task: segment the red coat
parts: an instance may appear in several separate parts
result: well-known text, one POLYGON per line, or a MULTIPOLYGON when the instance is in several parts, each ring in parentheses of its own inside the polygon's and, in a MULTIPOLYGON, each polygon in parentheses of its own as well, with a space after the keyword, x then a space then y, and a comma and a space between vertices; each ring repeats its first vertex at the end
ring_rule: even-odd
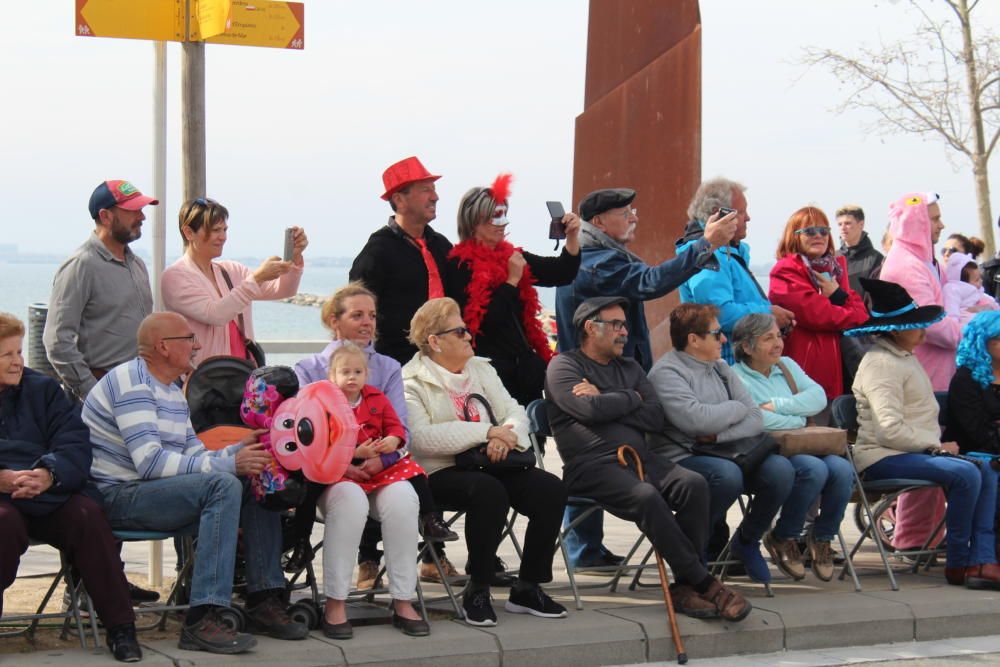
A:
MULTIPOLYGON (((361 444, 370 438, 376 439, 384 437, 395 436, 401 439, 400 448, 406 443, 406 431, 391 403, 384 393, 370 385, 365 385, 362 390, 362 400, 354 410, 359 427, 357 444, 361 444)), ((425 471, 409 455, 404 457, 376 474, 367 482, 355 482, 367 493, 384 486, 420 475, 426 475, 425 471)))
POLYGON ((849 295, 843 305, 836 305, 818 291, 810 278, 809 269, 800 255, 787 255, 776 263, 770 272, 769 299, 771 303, 793 311, 797 325, 785 340, 784 354, 795 360, 808 376, 823 387, 829 400, 844 392, 840 343, 841 333, 845 330, 859 325, 868 320, 868 312, 860 296, 849 287, 845 258, 841 256, 834 258, 842 270, 839 281, 840 289, 849 295))

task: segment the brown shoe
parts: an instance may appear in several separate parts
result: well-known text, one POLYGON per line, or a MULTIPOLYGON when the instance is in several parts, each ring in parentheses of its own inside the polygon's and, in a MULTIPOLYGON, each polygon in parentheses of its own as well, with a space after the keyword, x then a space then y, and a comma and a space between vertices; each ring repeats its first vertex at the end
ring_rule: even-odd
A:
POLYGON ((358 575, 356 587, 359 590, 368 590, 377 586, 377 579, 380 569, 379 565, 375 561, 367 560, 362 562, 358 566, 358 575))
POLYGON ((827 582, 831 581, 834 573, 834 562, 832 545, 830 541, 819 541, 814 539, 812 533, 809 533, 807 537, 807 546, 811 560, 811 568, 815 576, 822 581, 827 582))
POLYGON ((742 621, 752 611, 752 605, 740 593, 717 581, 713 581, 703 597, 713 604, 719 615, 722 619, 735 622, 742 621))
POLYGON ((967 568, 963 567, 948 567, 946 566, 944 570, 946 580, 949 585, 961 586, 965 584, 967 568))
POLYGON ((771 557, 773 562, 783 573, 797 581, 805 578, 805 569, 802 558, 795 540, 791 539, 782 540, 775 537, 772 531, 768 531, 763 538, 763 543, 771 557))
POLYGON ((965 587, 972 589, 981 589, 1000 590, 1000 565, 990 563, 966 567, 965 587))
POLYGON ((296 622, 290 617, 281 601, 275 597, 270 597, 256 606, 247 609, 248 623, 248 631, 254 634, 265 634, 276 639, 291 640, 304 639, 309 633, 309 628, 306 624, 296 622))
MULTIPOLYGON (((433 562, 431 563, 421 563, 420 570, 420 580, 429 583, 442 583, 441 574, 438 570, 433 562)), ((459 573, 445 556, 441 555, 439 559, 443 573, 450 584, 460 578, 459 573)))
POLYGON ((695 618, 707 619, 719 617, 719 612, 715 605, 696 592, 694 588, 685 584, 672 584, 670 588, 671 599, 676 612, 695 618))

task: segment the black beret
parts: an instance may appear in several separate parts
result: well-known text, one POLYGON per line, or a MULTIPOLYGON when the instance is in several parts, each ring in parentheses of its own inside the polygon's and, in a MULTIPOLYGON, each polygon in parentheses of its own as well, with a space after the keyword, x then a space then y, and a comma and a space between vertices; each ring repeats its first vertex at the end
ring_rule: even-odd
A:
POLYGON ((595 216, 612 209, 628 206, 636 198, 636 191, 626 188, 613 188, 594 191, 584 197, 579 206, 579 214, 582 219, 589 221, 595 216))
POLYGON ((620 305, 625 309, 629 304, 628 298, 608 296, 606 297, 594 297, 586 300, 578 306, 574 313, 572 321, 575 329, 581 329, 585 321, 590 319, 604 309, 614 305, 620 305))

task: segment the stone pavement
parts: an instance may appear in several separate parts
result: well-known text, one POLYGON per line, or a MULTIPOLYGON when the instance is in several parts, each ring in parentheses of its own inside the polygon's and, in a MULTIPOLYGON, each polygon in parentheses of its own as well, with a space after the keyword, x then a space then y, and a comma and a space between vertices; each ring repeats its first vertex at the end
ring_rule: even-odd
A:
MULTIPOLYGON (((495 628, 474 628, 444 617, 449 604, 437 600, 430 607, 443 613, 434 615, 430 637, 410 639, 388 625, 358 627, 351 641, 329 641, 318 631, 302 642, 285 642, 260 637, 256 650, 237 659, 243 664, 280 664, 284 667, 316 667, 328 665, 426 665, 430 666, 519 665, 574 666, 627 664, 674 660, 674 651, 654 567, 644 574, 644 587, 631 592, 625 579, 615 594, 604 588, 583 590, 584 610, 574 611, 561 556, 556 552, 556 581, 546 588, 571 610, 568 619, 552 620, 508 614, 502 610, 507 591, 493 590, 499 621, 495 628)), ((747 619, 737 624, 677 617, 688 655, 693 663, 740 654, 767 654, 789 650, 855 647, 996 634, 1000 623, 1000 592, 968 590, 945 585, 941 567, 899 576, 901 591, 890 591, 887 578, 876 571, 877 555, 873 546, 860 554, 856 564, 869 574, 862 576, 863 592, 855 592, 850 580, 822 583, 809 574, 803 582, 792 582, 775 570, 774 597, 766 598, 762 587, 736 577, 729 582, 750 597, 755 609, 747 619)), ((30 667, 53 665, 80 667, 111 663, 107 652, 76 648, 25 653, 4 652, 4 643, 23 640, 0 639, 0 664, 30 667)), ((142 665, 204 666, 230 664, 234 658, 177 650, 175 638, 143 642, 146 655, 142 665)), ((617 553, 626 553, 638 533, 634 526, 607 516, 605 543, 617 553)), ((466 558, 462 541, 447 544, 448 556, 461 571, 466 558)), ((130 550, 130 569, 143 567, 144 548, 130 550)), ((849 515, 842 526, 849 544, 858 534, 849 515)), ((500 554, 509 564, 517 561, 510 542, 503 543, 500 554)), ((579 583, 594 584, 607 579, 581 575, 579 583)), ((428 597, 441 593, 440 586, 424 585, 428 597)), ((729 519, 732 526, 739 522, 738 508, 729 519)), ((550 470, 559 464, 546 458, 550 470)), ((517 523, 523 535, 524 518, 517 523)))

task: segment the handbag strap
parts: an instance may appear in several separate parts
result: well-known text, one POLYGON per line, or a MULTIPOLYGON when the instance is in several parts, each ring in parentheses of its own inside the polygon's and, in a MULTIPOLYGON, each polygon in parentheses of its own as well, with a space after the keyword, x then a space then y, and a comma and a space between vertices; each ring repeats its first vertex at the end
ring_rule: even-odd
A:
POLYGON ((794 380, 787 366, 779 359, 776 364, 782 372, 786 382, 789 386, 792 392, 793 396, 799 393, 796 382, 794 380))
MULTIPOLYGON (((243 339, 246 340, 246 336, 243 315, 241 310, 237 317, 237 327, 243 339)), ((233 283, 227 271, 221 265, 217 265, 220 270, 230 292, 233 290, 233 283)))
POLYGON ((490 405, 486 398, 480 394, 476 393, 471 393, 464 399, 463 410, 463 414, 465 421, 471 421, 470 416, 470 404, 472 400, 478 400, 485 409, 491 423, 494 427, 498 425, 497 421, 490 405))
POLYGON ((723 383, 729 400, 733 400, 732 392, 728 381, 717 365, 713 365, 713 369, 719 377, 723 383))

